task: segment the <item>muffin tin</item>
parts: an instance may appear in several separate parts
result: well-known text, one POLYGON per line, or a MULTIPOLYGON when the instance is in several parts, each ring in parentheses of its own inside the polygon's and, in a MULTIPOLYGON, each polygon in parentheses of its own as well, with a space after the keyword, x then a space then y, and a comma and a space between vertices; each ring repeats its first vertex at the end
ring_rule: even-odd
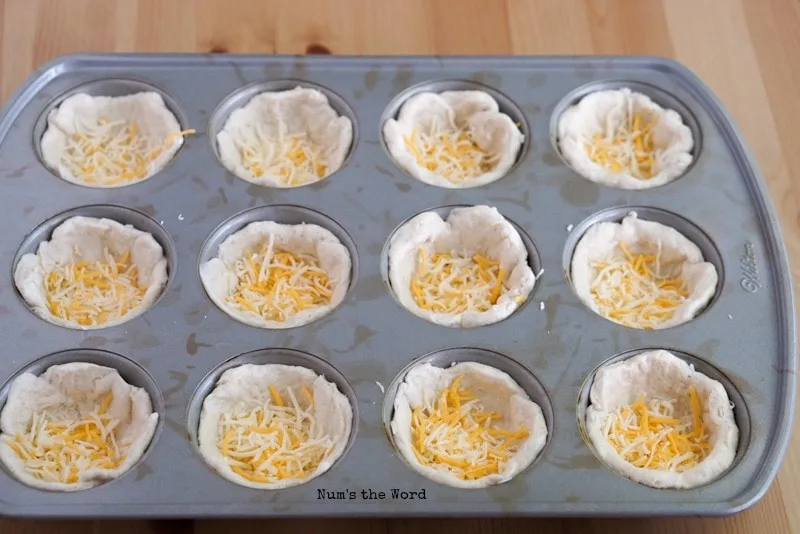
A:
POLYGON ((796 333, 789 269, 775 214, 760 176, 732 121, 709 90, 687 69, 669 60, 630 57, 392 58, 279 57, 208 55, 82 55, 60 58, 38 70, 6 106, 0 125, 1 226, 0 315, 5 351, 0 363, 0 403, 4 402, 10 379, 23 368, 39 373, 48 365, 76 359, 110 365, 149 391, 161 416, 160 428, 143 459, 121 478, 85 491, 62 493, 33 490, 0 469, 0 514, 24 516, 227 517, 253 516, 718 515, 739 511, 759 500, 773 479, 787 444, 794 409, 796 333), (605 468, 583 438, 580 421, 594 369, 605 362, 648 348, 667 348, 720 376, 734 401, 742 435, 735 465, 715 482, 693 490, 659 490, 641 486, 605 468), (221 370, 238 362, 302 361, 338 384, 354 404, 356 418, 350 448, 331 470, 307 484, 270 492, 240 487, 218 476, 198 455, 194 441, 201 402, 221 370), (542 406, 548 425, 548 444, 532 466, 507 483, 481 490, 462 490, 438 484, 412 471, 394 450, 386 430, 396 386, 410 363, 422 357, 441 365, 470 358, 512 372, 542 406), (484 327, 462 330, 433 325, 409 313, 396 302, 386 284, 384 246, 397 225, 421 211, 477 204, 492 205, 523 230, 535 273, 543 269, 529 302, 506 320, 484 327), (155 233, 168 256, 170 280, 158 302, 141 316, 115 327, 83 332, 53 326, 26 311, 11 278, 16 257, 48 237, 56 221, 76 209, 85 215, 109 216, 155 233), (246 327, 216 308, 204 293, 197 265, 214 253, 220 239, 258 214, 294 221, 331 221, 354 256, 351 289, 343 304, 326 317, 305 326, 279 331, 246 327), (656 213, 696 242, 721 273, 719 289, 711 306, 692 321, 666 330, 641 331, 616 325, 587 309, 572 292, 568 276, 570 250, 591 221, 620 219, 632 209, 644 217, 656 213), (111 190, 80 187, 54 177, 37 155, 46 113, 74 91, 118 95, 144 88, 159 90, 183 127, 196 129, 166 168, 145 182, 111 190), (526 139, 515 167, 502 179, 481 187, 458 190, 437 188, 417 181, 395 165, 382 144, 381 125, 413 91, 474 87, 477 83, 502 96, 501 106, 518 114, 526 139), (696 133, 695 162, 683 177, 664 186, 638 192, 603 187, 577 175, 561 160, 552 132, 558 113, 588 90, 628 85, 677 110, 696 133), (344 167, 324 180, 301 188, 275 189, 250 184, 228 173, 215 157, 214 139, 227 113, 261 89, 290 88, 300 84, 322 85, 338 109, 354 118, 354 143, 344 167))

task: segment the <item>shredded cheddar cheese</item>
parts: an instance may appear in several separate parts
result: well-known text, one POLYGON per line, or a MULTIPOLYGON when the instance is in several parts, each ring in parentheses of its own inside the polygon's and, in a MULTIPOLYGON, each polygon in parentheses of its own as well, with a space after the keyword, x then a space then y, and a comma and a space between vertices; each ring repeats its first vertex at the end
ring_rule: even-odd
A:
POLYGON ((703 420, 703 407, 695 388, 691 387, 683 398, 662 399, 652 398, 647 401, 644 395, 634 404, 621 408, 610 414, 605 420, 603 430, 607 440, 624 460, 639 468, 680 473, 697 465, 710 454, 709 434, 703 420))
POLYGON ((138 123, 121 120, 111 121, 105 117, 101 117, 94 123, 82 124, 81 131, 68 136, 65 148, 61 157, 61 162, 71 174, 88 184, 109 185, 118 185, 144 179, 151 171, 152 163, 179 138, 185 135, 194 134, 195 130, 190 129, 172 133, 160 145, 156 145, 145 136, 139 135, 138 123))
POLYGON ((117 435, 118 419, 107 416, 106 412, 112 401, 112 395, 108 393, 94 412, 77 420, 67 420, 59 419, 46 412, 34 413, 26 431, 18 433, 14 436, 3 435, 2 439, 6 445, 12 449, 23 462, 25 471, 41 481, 72 484, 78 483, 80 474, 91 469, 101 469, 110 470, 118 468, 126 459, 124 448, 130 444, 119 441, 117 435))
POLYGON ((335 443, 331 437, 321 434, 313 410, 314 400, 313 393, 306 387, 296 390, 290 387, 280 391, 273 385, 269 385, 270 396, 264 405, 251 411, 234 414, 225 414, 220 418, 218 447, 222 455, 235 473, 247 480, 258 483, 273 483, 286 479, 301 479, 315 472, 319 465, 333 450, 335 443))
POLYGON ((282 322, 302 311, 329 304, 333 294, 332 284, 317 258, 310 254, 296 254, 274 247, 274 236, 270 235, 257 252, 247 250, 244 257, 238 260, 232 268, 239 279, 235 290, 227 297, 227 301, 238 310, 257 315, 267 320, 282 322))
POLYGON ((233 138, 244 167, 255 177, 271 176, 288 186, 296 186, 323 180, 329 173, 326 155, 322 147, 312 141, 307 135, 269 136, 258 123, 243 131, 233 138))
POLYGON ((106 247, 103 252, 104 259, 96 261, 83 261, 77 247, 73 252, 74 261, 58 265, 46 275, 44 279, 48 310, 56 317, 84 326, 101 325, 124 316, 139 306, 142 302, 147 288, 139 285, 137 268, 132 262, 130 252, 114 256, 106 247))
POLYGON ((661 243, 658 243, 656 254, 632 254, 624 243, 620 242, 619 247, 622 253, 606 262, 595 262, 590 265, 597 270, 597 274, 590 286, 591 295, 598 307, 601 314, 615 322, 626 326, 647 329, 652 329, 674 316, 675 311, 689 295, 685 281, 678 277, 681 266, 679 262, 666 263, 661 261, 661 243))
POLYGON ((503 418, 501 414, 485 411, 481 402, 471 391, 460 386, 463 377, 459 375, 431 406, 417 407, 412 410, 411 425, 412 449, 418 461, 423 465, 442 469, 464 480, 476 480, 492 474, 499 473, 503 466, 517 451, 531 432, 522 426, 516 430, 503 429, 494 424, 503 418))
POLYGON ((653 138, 653 129, 659 120, 658 116, 648 115, 638 112, 628 112, 625 120, 615 127, 608 125, 603 132, 597 132, 592 136, 584 135, 584 148, 591 161, 614 173, 626 173, 640 180, 649 180, 657 173, 657 163, 663 150, 655 145, 653 138))
POLYGON ((498 156, 490 154, 479 146, 475 141, 470 131, 466 130, 438 129, 434 127, 430 132, 419 132, 415 129, 407 136, 403 137, 405 145, 414 157, 418 165, 445 178, 452 183, 461 183, 477 177, 491 171, 498 164, 498 156))
POLYGON ((429 259, 423 249, 418 248, 418 266, 412 279, 410 287, 414 299, 419 308, 438 313, 459 314, 469 311, 485 312, 490 309, 507 289, 505 285, 506 274, 499 261, 488 259, 478 254, 468 257, 456 256, 445 253, 434 253, 429 259))

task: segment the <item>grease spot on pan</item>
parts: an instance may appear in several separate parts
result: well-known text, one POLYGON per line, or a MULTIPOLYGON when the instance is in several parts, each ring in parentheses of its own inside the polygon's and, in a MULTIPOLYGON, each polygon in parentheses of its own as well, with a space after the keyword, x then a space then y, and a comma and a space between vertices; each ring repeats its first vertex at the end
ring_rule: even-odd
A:
POLYGON ((532 75, 527 78, 526 83, 527 87, 532 88, 537 88, 542 86, 546 83, 547 79, 547 75, 543 73, 537 73, 532 75))
POLYGON ((360 301, 367 301, 376 299, 383 295, 386 290, 382 278, 376 275, 362 277, 358 282, 354 291, 355 300, 360 301))
POLYGON ((599 195, 599 186, 595 183, 579 177, 570 177, 562 183, 560 191, 561 196, 565 201, 574 206, 590 206, 597 202, 599 195))
POLYGON ((154 472, 152 468, 150 467, 148 463, 143 461, 139 463, 135 470, 135 481, 139 481, 143 479, 154 472))
POLYGON ((378 82, 379 78, 379 70, 375 68, 372 68, 365 73, 364 78, 364 86, 367 91, 372 91, 376 86, 378 82))
POLYGON ((188 308, 184 314, 184 316, 186 323, 193 326, 198 324, 202 322, 206 313, 208 308, 202 304, 198 303, 195 303, 188 308))
POLYGON ((191 176, 191 181, 203 190, 205 191, 209 189, 209 185, 199 176, 191 176))
POLYGON ((548 166, 559 167, 563 166, 564 164, 559 155, 552 151, 548 151, 543 154, 542 159, 543 163, 548 166))
POLYGON ((502 79, 500 75, 496 73, 487 71, 479 71, 474 73, 470 77, 470 79, 479 83, 495 87, 497 87, 502 84, 502 79))
POLYGON ((198 335, 194 332, 189 334, 186 343, 186 352, 190 355, 195 356, 198 352, 199 348, 208 348, 212 347, 212 344, 202 342, 198 342, 196 336, 198 335))
POLYGON ((411 83, 414 71, 412 66, 409 64, 402 64, 397 67, 395 74, 392 79, 392 87, 395 92, 399 92, 407 88, 411 83))
POLYGON ((597 460, 594 455, 588 454, 582 454, 569 457, 551 457, 546 461, 559 468, 568 470, 577 469, 598 469, 603 468, 602 464, 597 460))
POLYGON ((151 217, 154 217, 156 213, 156 210, 153 204, 146 204, 144 205, 136 206, 133 208, 151 217))
MULTIPOLYGON (((250 197, 254 198, 259 198, 267 203, 272 203, 272 198, 273 188, 265 187, 253 184, 248 186, 246 192, 250 197)), ((326 180, 322 180, 323 183, 326 180)))
POLYGON ((376 165, 376 169, 379 173, 384 175, 390 177, 394 178, 394 174, 388 169, 380 165, 376 165))
POLYGON ((29 166, 25 165, 6 173, 6 177, 10 179, 15 179, 20 178, 24 176, 29 166))
POLYGON ((99 348, 105 345, 108 341, 107 337, 96 335, 85 337, 79 344, 79 348, 99 348))
POLYGON ((525 190, 521 198, 507 197, 488 197, 488 200, 495 202, 506 202, 518 206, 527 211, 531 211, 532 207, 530 203, 530 190, 525 190))

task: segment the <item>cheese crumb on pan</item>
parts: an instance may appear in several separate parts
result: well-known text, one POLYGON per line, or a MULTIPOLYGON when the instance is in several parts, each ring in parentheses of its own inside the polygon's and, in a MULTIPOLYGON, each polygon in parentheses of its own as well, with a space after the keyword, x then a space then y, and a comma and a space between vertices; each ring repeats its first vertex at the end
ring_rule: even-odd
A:
POLYGON ((264 92, 254 97, 242 107, 233 111, 217 135, 217 144, 221 161, 228 170, 244 180, 261 185, 273 187, 296 187, 320 181, 340 168, 349 152, 353 137, 353 126, 349 118, 339 115, 331 106, 326 95, 317 89, 298 87, 291 90, 275 92, 264 92))
POLYGON ((664 350, 656 350, 642 353, 622 361, 602 367, 597 371, 590 392, 590 404, 586 412, 587 433, 599 457, 611 467, 637 482, 659 488, 691 488, 707 483, 720 475, 733 463, 738 443, 738 429, 734 421, 733 408, 722 384, 697 371, 682 359, 664 350))
POLYGON ((117 477, 129 469, 140 458, 153 436, 158 416, 152 409, 150 398, 146 392, 125 382, 114 369, 93 364, 77 362, 49 367, 40 377, 25 372, 13 381, 7 401, 0 416, 0 457, 13 474, 23 482, 37 488, 67 491, 85 489, 117 477))
POLYGON ((176 118, 168 109, 158 93, 147 92, 119 97, 94 97, 84 94, 78 94, 68 98, 49 115, 47 128, 41 142, 42 153, 46 163, 68 181, 91 187, 119 187, 147 179, 162 169, 172 158, 183 142, 184 136, 196 133, 191 129, 181 130, 176 118))
POLYGON ((417 365, 409 371, 398 389, 391 426, 395 446, 414 469, 432 480, 455 487, 468 488, 485 487, 507 481, 527 467, 538 455, 546 443, 547 429, 541 409, 509 375, 489 366, 472 362, 462 362, 445 369, 426 364, 417 365))
POLYGON ((240 485, 261 489, 279 489, 304 483, 327 471, 344 452, 352 427, 353 411, 348 399, 332 382, 304 367, 273 364, 260 365, 245 364, 225 371, 203 403, 198 431, 198 442, 201 455, 222 476, 240 485))
POLYGON ((689 321, 706 306, 713 296, 718 282, 718 276, 714 265, 705 261, 699 248, 676 230, 656 222, 640 220, 635 214, 629 214, 620 223, 600 222, 589 228, 576 246, 571 263, 571 278, 576 292, 583 302, 598 314, 624 326, 648 330, 666 328, 689 321))
POLYGON ((410 97, 400 109, 397 119, 389 119, 383 126, 384 137, 391 154, 398 164, 419 180, 439 187, 456 188, 476 187, 502 178, 515 162, 524 138, 518 127, 507 114, 500 112, 498 103, 489 95, 481 91, 446 91, 441 93, 422 92, 410 97))
POLYGON ((218 255, 200 266, 201 280, 209 296, 221 310, 239 321, 262 328, 288 328, 309 323, 329 313, 342 302, 349 286, 351 265, 349 252, 333 233, 326 229, 312 224, 287 225, 268 221, 259 221, 251 224, 227 237, 219 247, 218 255))
POLYGON ((426 212, 414 217, 397 229, 390 241, 388 253, 389 277, 392 289, 402 305, 413 313, 433 323, 447 326, 468 328, 494 323, 511 315, 529 296, 535 283, 535 276, 528 263, 527 251, 518 230, 493 208, 486 206, 476 206, 467 208, 454 208, 444 221, 436 212, 426 212))
POLYGON ((78 216, 66 220, 54 230, 49 241, 42 242, 35 253, 24 254, 15 268, 15 283, 23 297, 35 313, 48 322, 75 329, 93 329, 113 326, 137 317, 155 302, 167 281, 167 262, 162 248, 151 234, 113 220, 78 216))
POLYGON ((575 171, 588 179, 605 185, 626 189, 645 189, 665 184, 679 177, 692 162, 694 143, 692 132, 676 111, 662 108, 646 95, 624 88, 617 90, 598 91, 589 94, 563 112, 558 123, 558 142, 561 153, 575 171))

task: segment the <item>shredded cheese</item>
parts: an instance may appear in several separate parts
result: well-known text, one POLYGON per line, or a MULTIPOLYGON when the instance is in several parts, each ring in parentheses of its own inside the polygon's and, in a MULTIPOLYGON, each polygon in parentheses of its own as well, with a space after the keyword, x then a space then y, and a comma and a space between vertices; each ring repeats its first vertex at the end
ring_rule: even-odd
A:
POLYGON ((313 142, 306 134, 284 135, 280 133, 277 137, 268 135, 260 124, 256 123, 240 131, 240 135, 232 137, 244 167, 255 177, 271 176, 288 186, 296 186, 320 181, 330 173, 324 148, 313 142))
POLYGON ((274 247, 274 236, 270 235, 257 252, 247 250, 244 257, 236 261, 232 268, 238 278, 238 283, 233 292, 226 297, 227 301, 239 311, 254 314, 270 321, 282 322, 302 311, 330 304, 333 293, 332 284, 317 258, 310 254, 297 254, 274 247))
POLYGON ((133 265, 130 252, 114 256, 106 247, 103 252, 104 259, 96 261, 83 261, 79 250, 75 247, 72 261, 57 265, 53 270, 47 273, 44 280, 48 309, 53 316, 84 326, 101 325, 124 316, 136 308, 142 303, 147 287, 139 285, 137 267, 133 265))
POLYGON ((314 400, 313 393, 306 387, 296 390, 291 387, 281 390, 270 384, 270 395, 264 405, 248 412, 223 414, 219 421, 218 447, 223 457, 234 472, 246 480, 259 483, 273 483, 286 479, 302 479, 315 472, 321 462, 330 455, 336 444, 332 437, 322 434, 313 410, 314 400))
POLYGON ((453 183, 462 183, 487 173, 494 169, 498 162, 499 156, 495 154, 490 154, 476 143, 470 131, 432 126, 428 132, 419 132, 414 128, 409 136, 403 136, 405 145, 414 157, 418 165, 443 177, 453 183))
POLYGON ((197 133, 192 129, 171 133, 160 146, 155 144, 147 137, 139 135, 139 128, 136 122, 121 120, 112 121, 105 117, 101 117, 95 122, 83 122, 77 132, 67 137, 66 145, 61 156, 61 162, 71 174, 88 184, 107 185, 118 185, 143 179, 150 174, 153 162, 181 136, 197 133))
POLYGON ((607 440, 624 460, 639 468, 680 473, 698 465, 710 453, 709 434, 703 420, 703 407, 695 388, 691 387, 683 398, 660 399, 656 398, 647 399, 643 394, 634 404, 617 409, 605 419, 603 430, 607 440))
POLYGON ((653 129, 661 117, 654 115, 649 115, 629 109, 624 120, 616 125, 611 125, 609 118, 603 132, 595 132, 592 136, 584 135, 584 148, 591 161, 614 173, 626 173, 638 179, 645 180, 651 179, 657 172, 658 163, 664 150, 656 146, 653 139, 653 129))
POLYGON ((468 257, 454 255, 446 253, 436 253, 428 257, 422 248, 418 248, 418 265, 410 285, 411 292, 416 304, 423 309, 438 313, 459 314, 469 311, 485 312, 495 305, 500 296, 508 290, 505 284, 506 274, 499 261, 488 259, 479 254, 468 257))
POLYGON ((657 244, 656 254, 632 254, 624 243, 620 242, 619 248, 622 253, 605 262, 594 262, 590 265, 598 271, 590 286, 591 295, 599 310, 600 314, 620 324, 634 328, 652 329, 673 317, 676 309, 689 297, 686 282, 678 277, 681 267, 680 262, 661 262, 661 242, 657 244))
POLYGON ((126 459, 125 449, 131 443, 118 440, 117 434, 118 419, 110 417, 105 413, 113 400, 111 392, 104 397, 98 408, 88 415, 76 420, 59 419, 46 411, 34 413, 25 431, 18 433, 14 436, 2 435, 3 442, 12 449, 23 462, 25 471, 41 481, 69 484, 77 483, 81 473, 91 469, 101 469, 110 470, 117 469, 126 459))
POLYGON ((411 421, 412 449, 418 461, 423 465, 446 471, 463 480, 475 480, 500 472, 504 465, 517 451, 531 432, 522 426, 516 430, 501 429, 495 423, 503 418, 499 413, 485 411, 481 401, 469 390, 460 386, 463 376, 459 374, 451 384, 431 405, 413 408, 411 421))

